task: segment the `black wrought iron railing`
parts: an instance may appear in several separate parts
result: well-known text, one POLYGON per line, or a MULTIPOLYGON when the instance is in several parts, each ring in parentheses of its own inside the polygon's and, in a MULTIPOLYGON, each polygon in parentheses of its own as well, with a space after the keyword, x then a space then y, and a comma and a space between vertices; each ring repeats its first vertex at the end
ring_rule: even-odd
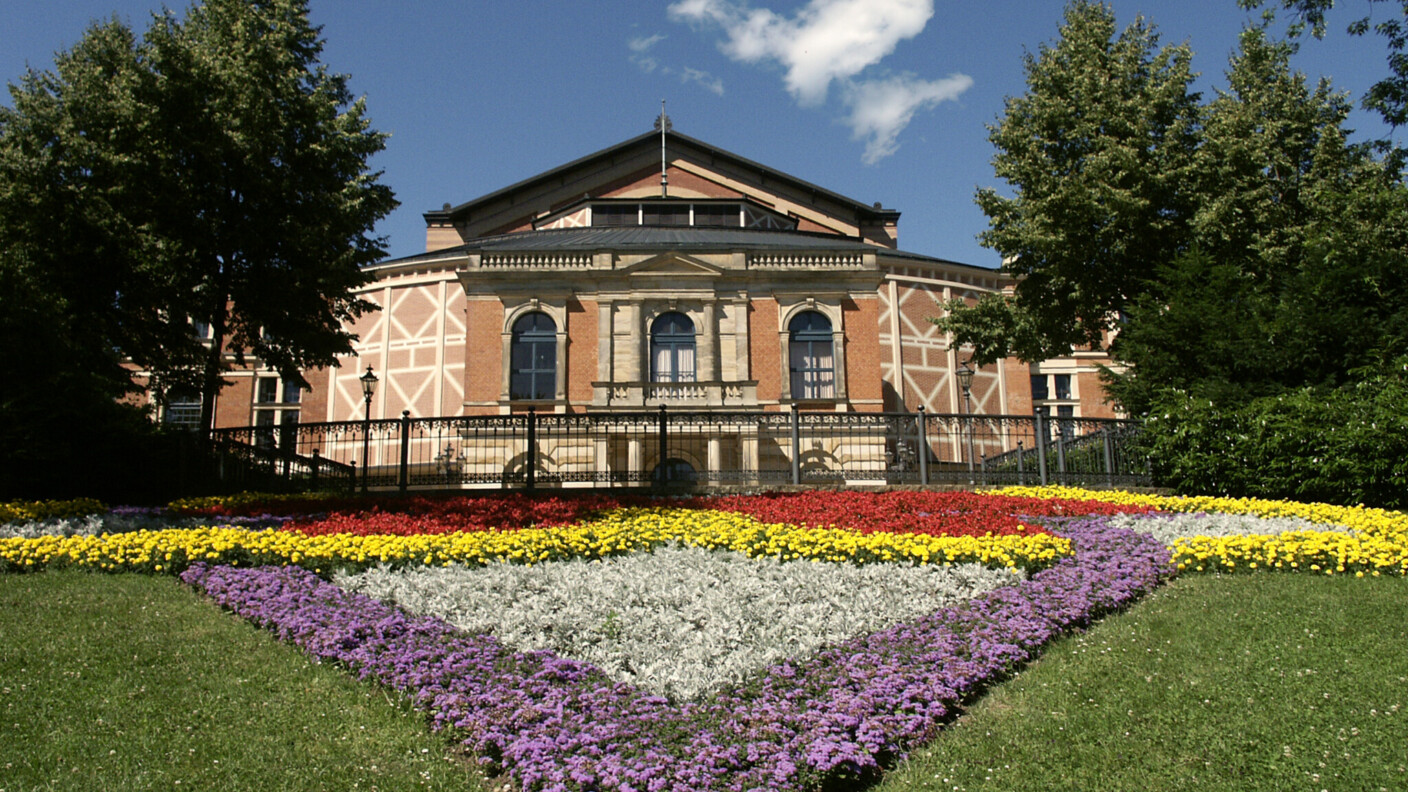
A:
POLYGON ((276 481, 297 488, 351 490, 653 486, 963 484, 1076 484, 1092 486, 1149 486, 1148 464, 1137 447, 1138 424, 1123 420, 1034 416, 786 411, 687 411, 662 408, 647 411, 573 414, 524 412, 506 415, 387 419, 218 429, 211 433, 224 480, 240 485, 276 481))

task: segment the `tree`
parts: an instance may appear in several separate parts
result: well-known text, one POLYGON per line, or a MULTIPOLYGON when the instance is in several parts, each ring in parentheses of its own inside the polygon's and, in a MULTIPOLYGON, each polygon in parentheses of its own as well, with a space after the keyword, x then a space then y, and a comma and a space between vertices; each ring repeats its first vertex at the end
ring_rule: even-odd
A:
POLYGON ((1354 369, 1404 354, 1402 311, 1408 310, 1408 240, 1401 228, 1408 197, 1393 168, 1373 156, 1369 146, 1348 144, 1343 128, 1350 106, 1322 80, 1313 91, 1289 66, 1290 45, 1268 41, 1260 28, 1245 31, 1227 74, 1228 85, 1207 107, 1197 156, 1197 209, 1192 224, 1193 252, 1180 256, 1158 271, 1159 287, 1134 302, 1112 352, 1131 368, 1112 380, 1111 391, 1127 409, 1138 412, 1150 406, 1159 390, 1178 389, 1221 405, 1310 386, 1335 387, 1350 381, 1354 369))
POLYGON ((191 8, 184 21, 162 15, 146 37, 152 68, 163 80, 158 122, 167 136, 166 168, 169 205, 187 207, 159 224, 161 238, 169 245, 167 277, 186 286, 179 311, 171 312, 210 325, 213 339, 201 370, 202 426, 209 427, 226 351, 242 362, 247 353, 288 377, 298 378, 300 369, 332 364, 336 356, 352 351, 345 323, 373 306, 352 296, 350 291, 368 280, 360 268, 385 256, 381 239, 367 236, 374 223, 397 205, 391 191, 365 169, 368 158, 383 148, 386 135, 370 130, 363 100, 352 101, 345 75, 330 74, 318 61, 323 44, 308 20, 306 0, 212 0, 191 8))
POLYGON ((13 107, 0 107, 0 369, 11 373, 0 397, 0 443, 6 450, 0 488, 9 496, 43 490, 41 470, 94 470, 90 456, 96 433, 112 434, 119 425, 131 426, 131 410, 123 410, 116 401, 135 388, 123 352, 158 348, 164 328, 160 322, 138 321, 159 307, 150 282, 144 282, 144 264, 155 251, 143 229, 151 211, 146 174, 153 163, 142 140, 151 135, 150 118, 137 99, 149 78, 130 30, 115 22, 92 26, 73 50, 56 55, 56 74, 31 72, 10 88, 13 107))
POLYGON ((994 296, 975 309, 953 300, 940 324, 962 343, 978 343, 975 360, 986 363, 1013 353, 1031 361, 1065 353, 1082 344, 1100 348, 1127 302, 1149 290, 1157 267, 1171 260, 1185 246, 1193 208, 1187 186, 1192 180, 1198 121, 1198 96, 1191 92, 1191 53, 1186 45, 1160 48, 1155 30, 1140 18, 1116 37, 1114 13, 1108 6, 1081 1, 1068 5, 1058 41, 1026 56, 1027 94, 1007 100, 1001 122, 989 128, 996 174, 1016 188, 1012 198, 981 188, 975 199, 991 223, 979 241, 1003 255, 1005 271, 1020 278, 1012 300, 994 296), (1004 327, 1011 335, 994 339, 989 330, 1004 327))
POLYGON ((1004 270, 1020 278, 1013 297, 991 296, 970 307, 951 302, 949 316, 935 320, 984 363, 1011 354, 1030 361, 1066 353, 1079 344, 1106 347, 1125 373, 1106 372, 1108 389, 1126 411, 1147 410, 1162 390, 1175 389, 1224 403, 1306 387, 1339 387, 1355 378, 1354 370, 1408 354, 1404 315, 1408 313, 1408 193, 1392 156, 1380 157, 1372 145, 1349 143, 1344 126, 1351 106, 1323 80, 1312 87, 1288 65, 1294 45, 1269 39, 1264 26, 1246 29, 1226 74, 1226 88, 1205 104, 1187 91, 1186 48, 1156 53, 1149 29, 1137 22, 1112 43, 1113 17, 1106 7, 1078 3, 1069 7, 1059 42, 1028 59, 1028 93, 1007 103, 1007 114, 992 131, 997 172, 1015 186, 1014 198, 980 190, 978 201, 992 221, 983 241, 1005 254, 1004 270))
POLYGON ((187 386, 203 393, 202 426, 209 428, 228 353, 240 364, 248 355, 294 379, 301 369, 332 364, 352 347, 345 323, 373 306, 350 295, 366 278, 361 267, 384 256, 382 241, 368 233, 397 203, 366 160, 385 146, 385 135, 370 129, 363 100, 352 101, 345 75, 332 74, 318 61, 323 43, 308 20, 306 0, 209 0, 191 7, 182 20, 168 12, 157 16, 141 42, 118 21, 92 27, 71 52, 58 54, 55 74, 29 72, 11 91, 15 107, 0 110, 0 244, 6 276, 48 295, 47 313, 68 354, 54 363, 52 375, 99 376, 112 398, 132 389, 131 366, 150 371, 162 387, 187 386), (203 342, 191 332, 192 321, 212 328, 213 342, 203 342))
MULTIPOLYGON (((1386 38, 1388 49, 1388 63, 1390 74, 1369 88, 1363 98, 1363 106, 1367 109, 1379 112, 1390 125, 1398 127, 1408 123, 1408 51, 1408 0, 1398 0, 1401 19, 1394 16, 1375 22, 1371 13, 1352 21, 1346 28, 1351 35, 1362 36, 1371 31, 1386 38)), ((1308 25, 1314 38, 1323 38, 1326 31, 1326 14, 1335 4, 1334 0, 1279 0, 1280 8, 1293 12, 1296 18, 1289 31, 1293 38, 1301 35, 1308 25)), ((1238 0, 1242 8, 1253 9, 1264 6, 1268 0, 1238 0)), ((1380 3, 1392 3, 1387 0, 1365 0, 1371 6, 1380 3)))

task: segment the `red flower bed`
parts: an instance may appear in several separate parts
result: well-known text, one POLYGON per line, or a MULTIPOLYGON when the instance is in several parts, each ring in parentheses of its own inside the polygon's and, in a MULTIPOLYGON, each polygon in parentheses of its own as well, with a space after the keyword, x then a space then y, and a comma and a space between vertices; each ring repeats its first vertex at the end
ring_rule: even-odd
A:
POLYGON ((516 494, 507 496, 455 497, 427 497, 423 496, 381 500, 372 505, 363 500, 356 509, 323 507, 326 515, 296 519, 286 524, 284 529, 311 535, 348 533, 362 535, 382 534, 405 535, 432 534, 490 529, 515 529, 533 525, 542 526, 570 525, 584 521, 597 512, 622 505, 622 500, 611 496, 589 495, 566 497, 535 497, 516 494))
POLYGON ((624 506, 666 504, 743 513, 767 523, 842 527, 866 532, 885 531, 957 536, 1008 535, 1041 531, 1036 525, 1024 528, 1019 516, 1035 517, 1090 515, 1153 511, 1147 507, 1122 506, 1095 501, 1033 498, 963 492, 914 492, 810 491, 756 495, 703 497, 680 501, 658 501, 643 497, 588 494, 544 497, 513 493, 478 496, 427 496, 286 500, 215 507, 202 511, 212 515, 251 516, 272 512, 295 516, 282 528, 310 535, 347 534, 419 535, 491 529, 511 530, 534 525, 543 527, 577 524, 606 509, 624 506))
POLYGON ((1122 506, 1094 501, 1031 498, 964 492, 903 492, 871 493, 851 491, 813 491, 808 492, 702 498, 692 502, 696 508, 710 508, 747 514, 763 522, 852 528, 864 533, 882 531, 958 536, 1030 534, 1039 527, 1023 528, 1018 515, 1033 517, 1092 515, 1153 511, 1147 507, 1122 506))

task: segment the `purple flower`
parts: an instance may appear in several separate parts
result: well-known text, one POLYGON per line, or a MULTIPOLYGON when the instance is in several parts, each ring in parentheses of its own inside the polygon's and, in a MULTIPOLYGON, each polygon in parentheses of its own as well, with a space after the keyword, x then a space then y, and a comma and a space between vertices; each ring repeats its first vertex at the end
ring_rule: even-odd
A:
POLYGON ((451 730, 486 762, 507 768, 524 790, 708 790, 798 789, 816 786, 827 779, 873 775, 883 762, 930 738, 968 698, 1032 658, 1051 639, 1123 606, 1158 585, 1171 571, 1169 550, 1154 539, 1093 520, 1065 520, 1059 531, 1072 539, 1076 555, 1024 581, 917 620, 824 649, 810 657, 776 664, 710 699, 676 705, 628 685, 613 683, 594 667, 546 652, 515 653, 490 636, 463 634, 439 619, 409 616, 384 603, 344 591, 297 567, 232 568, 194 565, 181 577, 222 605, 319 658, 340 662, 358 675, 402 691, 428 712, 434 727, 451 730))

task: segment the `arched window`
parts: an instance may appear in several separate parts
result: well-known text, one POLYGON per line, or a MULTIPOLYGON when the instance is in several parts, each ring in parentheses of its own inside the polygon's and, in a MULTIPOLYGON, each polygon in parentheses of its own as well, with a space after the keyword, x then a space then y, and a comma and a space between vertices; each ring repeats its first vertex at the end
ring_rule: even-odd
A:
POLYGON ((684 314, 677 312, 668 312, 657 317, 652 324, 650 345, 651 355, 651 381, 656 382, 693 382, 696 378, 695 353, 695 331, 693 322, 684 314))
POLYGON ((652 472, 651 479, 654 484, 685 483, 693 483, 697 481, 698 475, 694 468, 688 461, 677 458, 669 458, 655 466, 652 472))
POLYGON ((791 396, 795 399, 835 399, 835 378, 834 355, 831 323, 827 317, 817 311, 806 311, 795 316, 789 323, 789 365, 791 380, 791 396))
POLYGON ((527 313, 514 322, 512 329, 510 352, 510 398, 517 400, 552 400, 556 393, 556 359, 557 343, 555 322, 547 315, 541 312, 527 313))

